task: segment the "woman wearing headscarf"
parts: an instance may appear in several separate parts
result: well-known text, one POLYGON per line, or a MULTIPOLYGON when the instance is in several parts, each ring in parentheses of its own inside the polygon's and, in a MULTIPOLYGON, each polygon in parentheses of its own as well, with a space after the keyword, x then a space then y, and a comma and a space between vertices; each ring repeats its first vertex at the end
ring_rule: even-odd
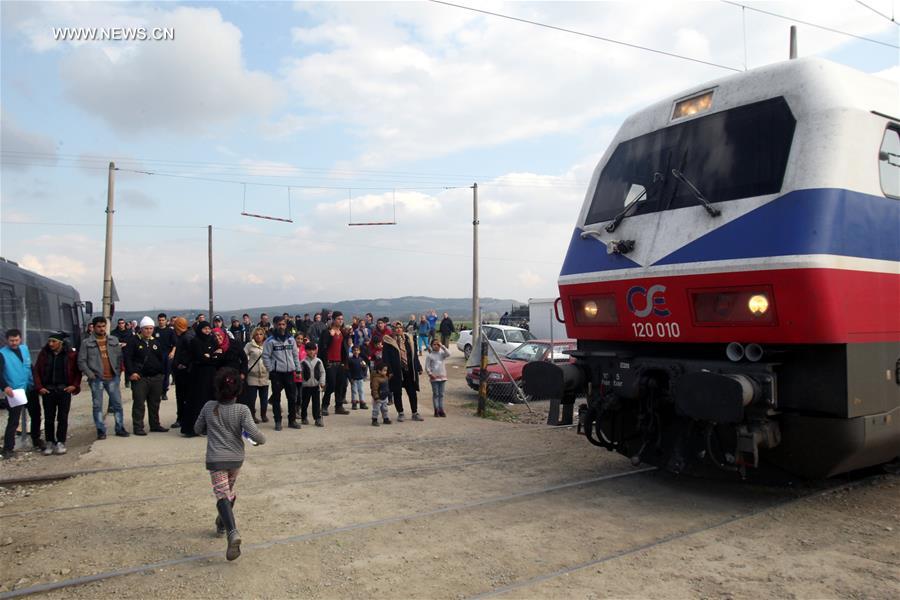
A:
POLYGON ((181 423, 181 433, 187 437, 193 437, 197 435, 194 430, 194 425, 201 410, 206 403, 214 398, 214 392, 213 381, 217 366, 220 362, 224 353, 212 332, 212 328, 209 322, 204 320, 197 323, 195 327, 196 335, 190 343, 192 392, 189 399, 184 408, 184 417, 181 423))
POLYGON ((222 355, 216 367, 217 371, 226 367, 234 369, 239 373, 242 381, 245 381, 248 370, 248 359, 243 347, 238 341, 231 339, 223 328, 213 328, 212 333, 218 343, 218 347, 222 350, 222 355))

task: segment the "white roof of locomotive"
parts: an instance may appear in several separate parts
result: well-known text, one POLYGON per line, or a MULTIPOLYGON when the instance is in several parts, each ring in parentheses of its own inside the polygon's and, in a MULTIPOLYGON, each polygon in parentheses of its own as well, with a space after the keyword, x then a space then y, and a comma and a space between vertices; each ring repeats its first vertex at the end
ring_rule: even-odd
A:
POLYGON ((654 103, 625 120, 615 139, 615 144, 673 124, 671 117, 675 102, 709 90, 715 90, 710 110, 689 118, 677 119, 679 123, 739 106, 784 95, 798 121, 807 113, 837 109, 855 109, 867 112, 876 111, 900 119, 900 87, 897 83, 855 70, 849 67, 818 58, 805 58, 786 61, 723 77, 694 87, 654 103))
POLYGON ((613 152, 620 143, 669 126, 748 104, 781 96, 785 98, 798 124, 782 192, 813 187, 837 187, 881 195, 877 169, 877 151, 885 119, 872 113, 880 113, 900 122, 900 84, 819 58, 804 58, 776 63, 700 84, 652 104, 630 116, 625 120, 596 167, 586 193, 578 224, 583 226, 599 176, 613 152), (672 113, 676 101, 694 96, 707 90, 714 90, 711 108, 694 116, 672 120, 672 113))

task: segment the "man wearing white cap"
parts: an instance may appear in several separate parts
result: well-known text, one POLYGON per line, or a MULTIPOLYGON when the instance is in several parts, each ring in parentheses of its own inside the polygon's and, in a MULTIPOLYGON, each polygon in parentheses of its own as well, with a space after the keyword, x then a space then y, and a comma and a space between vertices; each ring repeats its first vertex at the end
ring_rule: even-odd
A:
POLYGON ((159 420, 159 409, 162 392, 166 350, 160 341, 154 337, 155 321, 146 315, 140 322, 140 335, 125 347, 123 354, 127 378, 132 382, 132 416, 134 435, 146 435, 144 428, 144 412, 147 405, 149 428, 150 432, 167 432, 167 428, 162 427, 159 420))

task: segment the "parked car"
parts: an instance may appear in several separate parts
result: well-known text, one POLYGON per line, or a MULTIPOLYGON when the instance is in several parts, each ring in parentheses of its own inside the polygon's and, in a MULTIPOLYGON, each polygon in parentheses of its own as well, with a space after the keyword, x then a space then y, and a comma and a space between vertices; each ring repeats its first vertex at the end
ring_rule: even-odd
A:
MULTIPOLYGON (((529 331, 521 328, 501 325, 491 325, 483 324, 482 328, 491 345, 499 355, 504 355, 526 342, 535 338, 529 331)), ((463 352, 467 360, 471 354, 473 346, 471 330, 462 330, 457 343, 457 348, 463 352)))
MULTIPOLYGON (((551 357, 551 340, 532 340, 522 344, 501 359, 503 367, 497 361, 492 359, 487 366, 488 393, 489 397, 499 397, 508 401, 517 401, 518 396, 512 386, 521 386, 523 368, 529 362, 539 361, 572 362, 571 352, 576 349, 576 341, 571 339, 553 340, 551 357)), ((480 366, 467 367, 466 380, 470 388, 478 391, 480 380, 480 366)))

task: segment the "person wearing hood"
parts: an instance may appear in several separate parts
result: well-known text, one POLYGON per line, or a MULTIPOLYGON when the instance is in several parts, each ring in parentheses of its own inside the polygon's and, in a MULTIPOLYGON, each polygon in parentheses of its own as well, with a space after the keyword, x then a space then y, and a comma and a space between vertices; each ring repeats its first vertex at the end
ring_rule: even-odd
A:
POLYGON ((60 454, 66 454, 65 442, 67 438, 68 420, 72 395, 79 393, 82 375, 77 365, 77 352, 64 340, 69 336, 65 333, 59 332, 50 335, 47 343, 38 355, 33 371, 34 386, 41 398, 44 411, 44 425, 46 445, 43 451, 43 455, 60 454))
POLYGON ((132 383, 132 418, 134 435, 142 436, 146 435, 144 424, 145 405, 148 413, 149 428, 150 432, 167 432, 168 428, 163 427, 159 420, 159 409, 163 386, 163 380, 167 351, 162 342, 154 336, 156 324, 150 316, 144 316, 140 323, 140 335, 125 347, 123 354, 126 376, 132 383))
POLYGON ((403 422, 405 418, 401 394, 402 390, 406 391, 410 404, 413 421, 423 421, 417 410, 418 377, 422 370, 421 364, 409 335, 403 332, 403 324, 398 321, 391 332, 384 335, 383 340, 383 358, 390 370, 390 385, 395 407, 398 413, 397 422, 403 422))
POLYGON ((190 376, 192 383, 190 399, 186 404, 181 425, 182 434, 189 438, 197 435, 194 429, 194 425, 201 410, 206 403, 215 397, 213 383, 217 366, 221 360, 224 353, 212 332, 211 324, 207 321, 200 321, 196 326, 196 333, 190 344, 191 354, 191 372, 190 376))
POLYGON ((189 326, 187 319, 183 317, 176 317, 173 321, 173 327, 176 337, 175 352, 172 362, 172 369, 175 388, 176 406, 176 421, 169 426, 174 429, 180 429, 185 412, 185 407, 190 398, 191 388, 190 368, 191 364, 191 352, 190 343, 195 335, 195 330, 189 326))
POLYGON ((245 381, 248 370, 248 361, 242 345, 236 340, 230 338, 225 330, 221 328, 214 328, 212 332, 219 346, 223 350, 222 355, 216 368, 217 371, 226 367, 236 370, 239 374, 242 381, 245 381))

